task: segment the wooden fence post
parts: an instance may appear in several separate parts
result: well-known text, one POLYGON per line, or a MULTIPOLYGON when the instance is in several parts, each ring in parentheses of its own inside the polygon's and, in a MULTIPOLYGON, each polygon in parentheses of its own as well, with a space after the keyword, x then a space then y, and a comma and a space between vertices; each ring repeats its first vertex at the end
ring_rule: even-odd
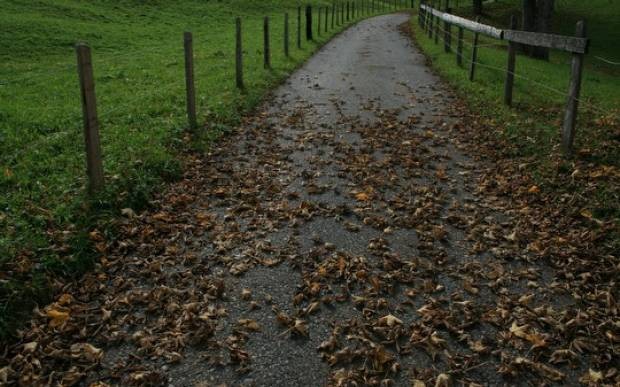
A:
POLYGON ((329 6, 326 6, 325 9, 325 18, 324 27, 324 31, 327 35, 328 28, 329 10, 329 6))
MULTIPOLYGON (((504 103, 508 106, 512 105, 513 94, 514 80, 514 75, 516 63, 516 54, 517 44, 509 41, 508 50, 508 56, 506 77, 505 81, 504 96, 504 103)), ((510 22, 510 30, 517 30, 517 19, 515 15, 512 15, 510 22)))
POLYGON ((97 113, 96 99, 94 77, 90 47, 85 44, 77 44, 76 49, 77 61, 82 103, 86 157, 86 161, 88 181, 88 192, 92 194, 99 192, 104 186, 104 177, 100 142, 99 135, 99 125, 97 113))
POLYGON ((438 44, 439 34, 440 19, 439 16, 436 16, 435 24, 434 39, 435 44, 438 44))
POLYGON ((189 126, 193 131, 197 126, 195 90, 194 75, 193 52, 193 38, 191 32, 184 32, 185 71, 186 89, 186 100, 187 114, 189 126))
POLYGON ((424 31, 424 23, 425 15, 423 10, 421 6, 420 6, 418 10, 418 23, 420 28, 424 31))
POLYGON ((335 26, 340 26, 340 2, 338 1, 339 2, 335 2, 334 10, 335 22, 335 26))
MULTIPOLYGON (((477 59, 478 44, 479 38, 479 33, 475 31, 474 36, 471 60, 470 67, 469 80, 472 81, 474 80, 475 72, 475 67, 477 59)), ((476 22, 479 22, 480 18, 480 16, 476 17, 476 22)))
POLYGON ((458 32, 457 53, 456 57, 457 65, 462 67, 463 61, 462 59, 463 55, 463 49, 464 33, 464 28, 459 26, 458 32))
POLYGON ((311 41, 313 40, 312 19, 312 6, 307 4, 305 13, 306 17, 306 40, 311 41))
POLYGON ((269 17, 265 15, 264 20, 263 30, 264 44, 264 68, 266 69, 270 69, 271 67, 270 40, 269 27, 269 17))
MULTIPOLYGON (((444 51, 448 54, 451 50, 451 25, 448 21, 444 21, 444 51)), ((446 13, 450 13, 451 9, 450 8, 446 8, 446 13)))
POLYGON ((297 45, 298 49, 301 49, 301 6, 298 6, 297 13, 297 45))
POLYGON ((236 68, 236 84, 237 88, 242 89, 244 88, 243 75, 243 67, 242 59, 243 54, 242 49, 241 19, 240 17, 236 17, 236 53, 235 57, 236 61, 235 60, 236 68))
POLYGON ((289 57, 290 53, 289 52, 289 14, 285 12, 284 23, 284 51, 285 57, 289 57))
MULTIPOLYGON (((572 53, 571 76, 569 87, 568 98, 564 118, 562 133, 562 149, 565 155, 570 156, 573 152, 573 145, 575 134, 576 119, 577 117, 582 78, 584 54, 578 53, 572 53)), ((576 23, 576 31, 575 36, 578 38, 586 38, 586 22, 582 20, 576 23)))
POLYGON ((428 14, 428 33, 429 39, 432 39, 433 37, 433 30, 434 16, 431 8, 431 10, 428 14))
POLYGON ((339 1, 337 4, 336 8, 337 18, 336 17, 337 26, 338 26, 342 25, 344 4, 343 3, 342 1, 339 1))

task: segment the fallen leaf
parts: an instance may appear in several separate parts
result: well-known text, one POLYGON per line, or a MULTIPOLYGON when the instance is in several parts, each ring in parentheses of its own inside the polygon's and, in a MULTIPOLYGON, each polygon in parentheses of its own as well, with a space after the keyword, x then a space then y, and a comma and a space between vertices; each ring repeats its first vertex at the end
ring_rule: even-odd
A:
POLYGON ((50 308, 46 313, 47 317, 51 318, 50 319, 49 323, 50 327, 55 328, 61 326, 66 323, 69 318, 70 317, 68 312, 63 311, 56 309, 50 308))
POLYGON ((72 358, 77 359, 81 359, 86 360, 90 362, 96 362, 103 357, 103 350, 95 347, 90 344, 86 343, 77 343, 72 345, 70 349, 72 358))
POLYGON ((390 314, 383 317, 379 318, 377 325, 380 326, 384 326, 391 327, 398 324, 399 325, 403 323, 402 320, 401 320, 394 316, 390 314))

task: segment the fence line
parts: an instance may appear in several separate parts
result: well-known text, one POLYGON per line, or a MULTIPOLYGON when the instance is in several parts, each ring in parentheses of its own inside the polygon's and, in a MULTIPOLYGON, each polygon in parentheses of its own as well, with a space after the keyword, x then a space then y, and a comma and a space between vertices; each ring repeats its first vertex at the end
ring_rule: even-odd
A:
MULTIPOLYGON (((154 58, 150 63, 169 65, 171 59, 165 60, 163 52, 174 56, 179 69, 184 68, 185 104, 188 128, 195 129, 199 126, 197 114, 195 58, 210 58, 201 47, 200 39, 195 39, 189 30, 183 34, 183 44, 178 46, 178 52, 170 45, 106 55, 93 61, 91 54, 91 47, 86 44, 76 46, 80 83, 88 182, 88 188, 91 195, 104 188, 104 172, 99 135, 100 124, 112 122, 119 112, 127 109, 127 103, 109 108, 110 103, 102 103, 103 108, 98 115, 95 91, 95 80, 102 80, 96 76, 96 66, 112 66, 122 68, 116 60, 153 54, 154 58)), ((366 16, 408 7, 406 0, 381 1, 369 0, 338 0, 325 5, 314 7, 309 3, 305 8, 305 30, 306 41, 312 41, 327 34, 331 27, 332 31, 366 16), (316 22, 316 32, 312 24, 316 22), (331 24, 329 19, 331 10, 331 24)), ((227 59, 226 64, 212 63, 211 68, 228 66, 232 63, 234 67, 236 86, 242 90, 246 87, 243 76, 244 62, 242 19, 241 15, 234 18, 234 60, 227 59)), ((34 81, 42 84, 50 75, 67 74, 69 70, 74 69, 74 65, 61 65, 58 69, 49 69, 44 73, 28 75, 11 79, 0 79, 0 86, 10 85, 14 88, 17 83, 34 81)), ((262 48, 264 71, 270 71, 272 66, 272 53, 269 16, 264 16, 263 21, 263 41, 262 48)), ((295 7, 282 9, 287 13, 278 12, 278 21, 282 15, 285 23, 283 30, 285 45, 282 50, 285 58, 290 55, 290 28, 288 11, 294 11, 295 7)), ((157 85, 157 89, 151 93, 139 94, 138 101, 161 94, 162 88, 168 90, 173 87, 179 91, 183 88, 183 80, 166 85, 157 85)), ((297 6, 297 48, 302 49, 302 8, 297 6)), ((68 101, 63 107, 46 106, 53 115, 57 111, 67 112, 68 101)), ((77 114, 78 110, 69 112, 67 120, 77 114)), ((68 93, 59 93, 65 97, 68 93)), ((414 8, 414 0, 410 6, 414 8)), ((42 109, 36 109, 40 114, 42 109)))
MULTIPOLYGON (((566 36, 534 32, 518 31, 515 17, 512 18, 510 29, 503 30, 487 25, 479 23, 479 19, 475 21, 468 20, 449 13, 449 9, 443 12, 425 4, 423 0, 421 0, 418 12, 418 20, 420 27, 428 32, 429 37, 434 36, 435 43, 438 43, 440 24, 440 20, 444 21, 444 44, 446 53, 451 51, 451 34, 449 30, 452 24, 459 26, 459 50, 463 49, 462 29, 467 29, 475 33, 470 64, 470 81, 474 80, 475 67, 478 63, 477 56, 479 34, 483 34, 499 40, 506 40, 509 44, 507 66, 505 70, 504 95, 504 103, 509 106, 512 104, 513 86, 515 75, 516 53, 516 44, 523 44, 542 47, 552 49, 566 51, 572 54, 571 73, 568 93, 565 94, 567 99, 562 128, 561 143, 564 154, 568 156, 572 155, 576 126, 576 120, 580 97, 584 58, 590 42, 585 33, 585 21, 579 21, 576 26, 575 36, 566 36)), ((462 61, 461 55, 457 53, 457 64, 462 61)))
MULTIPOLYGON (((565 97, 567 91, 563 91, 531 78, 519 74, 515 72, 514 77, 531 83, 553 92, 558 95, 565 97)), ((593 104, 586 100, 579 98, 575 99, 580 103, 582 103, 597 113, 604 115, 611 115, 615 113, 598 105, 593 104)), ((506 73, 506 69, 491 65, 478 61, 474 61, 475 64, 480 66, 500 72, 504 74, 506 73)), ((498 44, 479 45, 476 48, 482 48, 497 47, 498 44)), ((464 44, 468 45, 469 47, 473 48, 474 44, 470 43, 463 39, 464 44)), ((537 74, 546 75, 543 71, 536 71, 537 74)), ((463 55, 470 64, 472 60, 463 55)), ((504 45, 499 45, 501 47, 507 47, 504 45)), ((445 31, 440 27, 441 32, 445 31)))
POLYGON ((598 56, 593 56, 597 59, 605 63, 616 66, 620 66, 620 62, 615 62, 605 58, 598 56))

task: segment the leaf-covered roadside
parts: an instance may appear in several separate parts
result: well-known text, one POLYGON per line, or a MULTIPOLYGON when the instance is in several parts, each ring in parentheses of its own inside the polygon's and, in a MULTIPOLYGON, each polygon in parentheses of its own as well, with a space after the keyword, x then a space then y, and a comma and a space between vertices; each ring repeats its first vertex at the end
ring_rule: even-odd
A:
MULTIPOLYGON (((160 194, 149 211, 124 210, 120 238, 110 242, 97 230, 89 235, 103 253, 98 267, 81 281, 66 284, 54 303, 40 309, 17 343, 5 348, 0 363, 0 381, 10 384, 167 385, 251 384, 253 377, 281 371, 291 361, 293 372, 316 371, 322 383, 337 386, 374 385, 432 386, 501 384, 570 385, 618 385, 618 262, 613 240, 617 225, 587 212, 591 201, 549 188, 562 183, 562 176, 533 179, 528 160, 516 159, 488 121, 475 117, 436 80, 426 87, 397 90, 401 107, 387 110, 379 98, 361 96, 354 108, 342 97, 322 98, 321 90, 329 86, 308 77, 295 84, 312 89, 316 100, 278 98, 228 136, 220 140, 208 155, 187 154, 187 169, 182 179, 160 194), (359 118, 362 114, 372 115, 370 123, 359 118)), ((618 173, 612 168, 601 174, 578 161, 575 182, 618 186, 618 173)), ((369 34, 380 35, 375 25, 369 34)))
MULTIPOLYGON (((307 255, 294 254, 294 249, 276 247, 256 237, 286 224, 307 222, 318 217, 339 217, 348 212, 345 207, 323 208, 310 200, 288 208, 282 198, 296 196, 267 179, 262 182, 277 197, 266 203, 252 170, 242 170, 221 164, 233 146, 224 144, 207 159, 190 156, 190 168, 183 179, 156 202, 154 211, 138 214, 127 208, 122 226, 124 238, 110 245, 95 231, 91 235, 105 253, 97 270, 78 284, 69 284, 57 301, 41 310, 18 344, 6 349, 1 380, 25 385, 59 382, 71 384, 84 379, 136 385, 165 385, 167 369, 183 361, 187 348, 209 348, 206 361, 247 373, 257 353, 249 353, 244 346, 263 326, 250 317, 228 322, 227 299, 237 292, 249 310, 271 307, 282 341, 314 335, 309 323, 318 310, 350 303, 361 311, 360 317, 336 321, 331 335, 318 346, 318 353, 332 368, 331 383, 338 385, 385 383, 400 373, 411 372, 403 359, 415 353, 424 353, 441 368, 414 368, 413 385, 448 385, 459 380, 485 380, 477 371, 489 367, 509 381, 529 376, 541 382, 564 382, 573 366, 586 371, 576 377, 583 383, 617 383, 618 335, 616 293, 618 263, 605 242, 612 225, 596 222, 578 206, 567 212, 553 193, 534 186, 525 169, 488 151, 491 141, 474 148, 472 153, 490 158, 474 187, 482 202, 513 217, 515 221, 499 225, 482 205, 469 210, 450 208, 449 226, 437 222, 444 191, 433 185, 414 189, 422 195, 414 208, 396 199, 390 206, 405 206, 402 215, 390 218, 379 215, 386 176, 366 153, 342 149, 350 158, 346 165, 353 176, 369 170, 364 188, 351 190, 353 219, 342 218, 343 225, 355 232, 365 223, 389 236, 392 229, 415 227, 422 241, 420 257, 398 257, 384 238, 368 241, 372 256, 365 260, 318 241, 307 255), (213 274, 214 267, 223 267, 231 275, 240 275, 257 265, 269 267, 280 264, 298 266, 303 278, 299 292, 291 296, 293 312, 288 314, 257 290, 228 288, 229 280, 213 274), (448 227, 464 228, 474 252, 492 252, 488 262, 454 262, 441 247, 448 227), (441 273, 454 277, 465 291, 445 289, 441 273), (207 210, 218 201, 234 205, 223 214, 207 210), (213 238, 212 256, 200 256, 206 238, 213 238), (240 223, 264 216, 265 220, 240 230, 240 223), (223 320, 231 334, 220 337, 217 332, 223 320), (555 302, 565 297, 575 303, 566 309, 555 302), (104 361, 104 351, 117 352, 114 362, 104 361), (540 266, 549 266, 556 274, 548 279, 540 266), (243 254, 231 254, 241 245, 243 254), (523 289, 513 287, 525 282, 523 289)), ((488 131, 488 127, 459 124, 441 133, 409 133, 410 122, 400 122, 393 116, 386 116, 380 126, 358 129, 387 154, 394 166, 431 163, 420 155, 456 134, 472 136, 474 129, 488 131)), ((272 127, 265 124, 243 136, 270 142, 272 127)), ((441 166, 420 174, 453 183, 451 173, 441 166)), ((264 163, 283 161, 266 150, 253 154, 264 163)), ((321 142, 330 137, 307 137, 303 143, 321 142)), ((263 179, 270 175, 269 169, 257 172, 263 179)))

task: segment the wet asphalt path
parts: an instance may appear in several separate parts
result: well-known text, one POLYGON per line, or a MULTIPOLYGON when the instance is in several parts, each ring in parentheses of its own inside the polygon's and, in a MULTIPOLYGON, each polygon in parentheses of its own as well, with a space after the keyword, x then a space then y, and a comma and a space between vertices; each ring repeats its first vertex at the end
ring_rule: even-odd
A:
POLYGON ((63 289, 64 294, 33 317, 30 327, 9 354, 12 368, 0 369, 2 377, 20 378, 21 385, 72 385, 233 386, 548 385, 555 381, 576 382, 588 369, 587 355, 578 363, 565 362, 564 342, 555 340, 552 322, 565 320, 564 311, 576 308, 575 300, 556 288, 553 269, 533 262, 518 244, 515 221, 509 216, 512 203, 485 193, 485 165, 466 155, 472 150, 460 143, 456 132, 460 124, 452 108, 459 102, 429 69, 422 54, 413 46, 408 30, 409 14, 392 14, 364 20, 335 37, 283 84, 253 117, 214 144, 207 155, 189 155, 183 179, 170 185, 142 214, 126 211, 119 225, 120 235, 93 271, 63 289), (552 343, 561 372, 537 362, 552 343))
MULTIPOLYGON (((356 201, 348 193, 364 187, 346 176, 347 154, 365 146, 363 136, 352 128, 372 125, 390 131, 391 122, 407 123, 407 130, 423 132, 436 125, 447 125, 448 114, 445 108, 453 99, 425 63, 425 59, 402 29, 409 21, 409 14, 378 16, 358 23, 327 44, 274 93, 262 116, 274 133, 266 148, 285 156, 282 165, 260 165, 261 146, 254 137, 241 141, 235 141, 233 154, 245 154, 249 157, 235 166, 235 170, 260 169, 259 175, 269 174, 285 188, 288 204, 292 207, 308 202, 330 209, 327 216, 317 216, 302 224, 281 228, 264 236, 266 243, 294 256, 306 256, 327 245, 328 254, 341 251, 352 257, 370 256, 369 243, 385 238, 394 253, 406 260, 419 255, 417 231, 406 227, 387 232, 358 221, 354 233, 347 228, 351 223, 331 211, 356 201)), ((240 276, 227 278, 230 300, 225 305, 229 317, 219 325, 222 337, 231 332, 230 328, 238 319, 253 319, 261 326, 260 331, 251 333, 243 347, 251 357, 251 364, 241 372, 233 367, 208 366, 200 352, 188 356, 184 362, 170 370, 172 385, 188 385, 202 380, 233 385, 281 386, 319 386, 336 382, 331 376, 339 365, 330 366, 317 350, 321 343, 328 339, 335 324, 362 317, 362 310, 351 303, 338 304, 323 308, 307 319, 309 337, 291 336, 275 321, 273 307, 294 315, 296 308, 292 299, 304 285, 303 275, 311 272, 288 262, 274 267, 254 266, 240 276), (238 293, 248 288, 261 307, 251 310, 238 293), (268 305, 262 305, 265 297, 269 299, 268 305)), ((415 369, 433 366, 433 361, 425 354, 414 354, 401 359, 401 371, 389 376, 399 385, 410 385, 415 369)), ((449 143, 427 150, 438 155, 436 159, 447 167, 466 160, 449 143)), ((463 178, 454 171, 453 196, 466 197, 463 178)), ((412 195, 411 188, 394 186, 385 195, 412 195)), ((436 184, 430 178, 419 175, 408 184, 436 184)), ((378 146, 370 152, 375 162, 381 163, 384 155, 378 146)), ((458 247, 446 245, 445 250, 461 257, 468 254, 458 247)), ((446 276, 440 285, 453 290, 459 286, 446 276)), ((402 290, 388 301, 397 304, 406 300, 402 290)), ((452 229, 451 238, 456 243, 462 236, 458 229, 452 229)), ((412 321, 416 317, 410 311, 399 316, 405 321, 412 321)), ((378 213, 386 214, 389 208, 379 205, 378 213)), ((403 174, 396 165, 390 173, 403 174)), ((403 176, 405 185, 409 177, 403 176)))

